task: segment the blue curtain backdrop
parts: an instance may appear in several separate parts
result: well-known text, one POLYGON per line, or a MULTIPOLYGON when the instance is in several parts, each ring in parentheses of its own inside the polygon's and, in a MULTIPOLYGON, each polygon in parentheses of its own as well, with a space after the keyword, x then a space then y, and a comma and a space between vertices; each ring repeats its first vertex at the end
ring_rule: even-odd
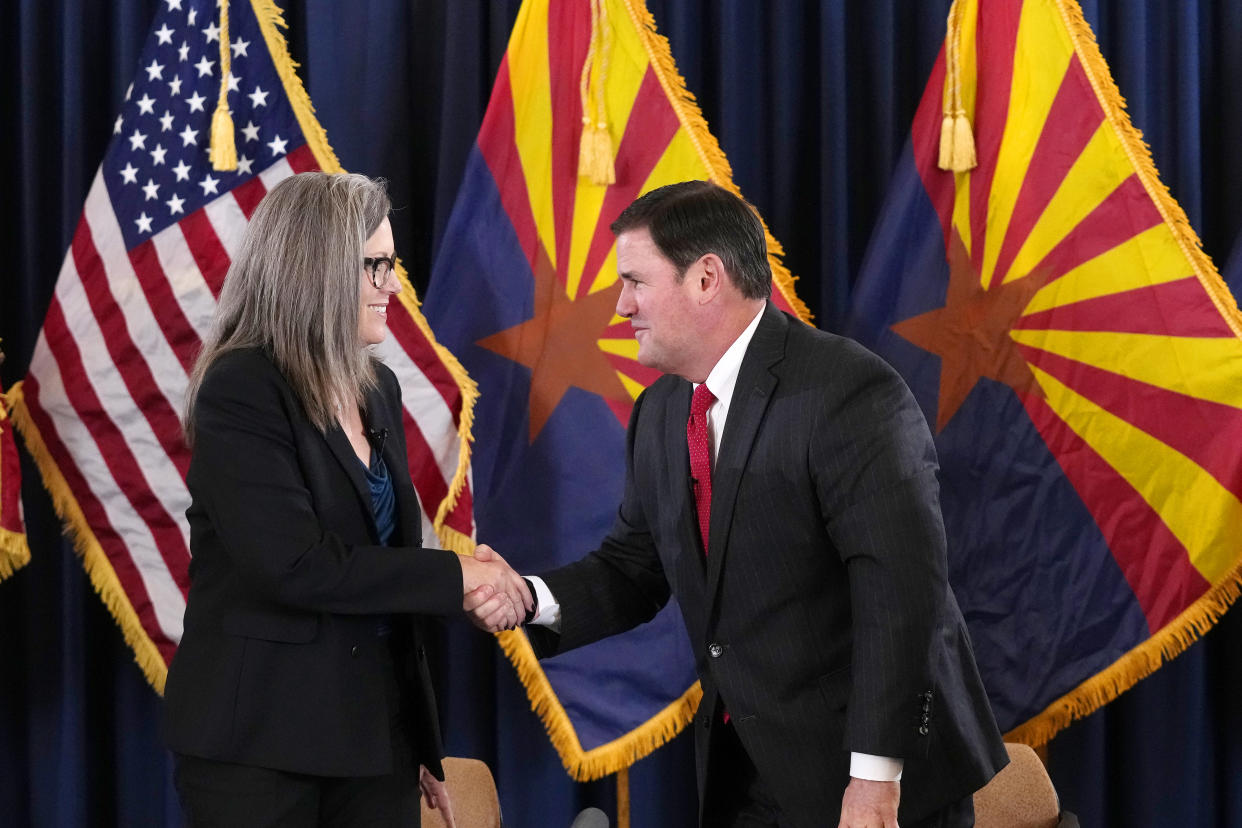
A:
MULTIPOLYGON (((731 163, 740 188, 763 211, 820 326, 832 330, 842 318, 873 223, 941 39, 948 0, 648 0, 731 163)), ((65 541, 32 466, 26 463, 24 495, 33 563, 0 585, 0 815, 14 826, 175 826, 181 823, 157 726, 159 700, 145 682, 65 541)), ((514 0, 364 0, 349 3, 286 1, 291 48, 341 162, 350 170, 388 177, 399 209, 393 225, 400 250, 420 288, 424 285, 519 4, 514 0)), ((154 0, 16 0, 7 4, 0 49, 5 71, 2 98, 9 219, 2 226, 6 264, 0 276, 0 336, 8 358, 1 369, 5 388, 24 374, 67 246, 157 4, 154 0)), ((1066 730, 1050 747, 1050 769, 1067 807, 1095 826, 1242 826, 1242 617, 1235 610, 1191 650, 1108 708, 1066 730)), ((1084 8, 1162 174, 1237 292, 1242 286, 1242 35, 1242 0, 1085 0, 1084 8)), ((456 622, 445 624, 437 654, 449 751, 486 759, 496 772, 507 824, 519 828, 566 825, 588 803, 613 809, 612 781, 575 786, 564 774, 509 667, 491 641, 456 622)), ((682 737, 631 770, 632 824, 637 828, 691 825, 694 811, 691 746, 682 737)))

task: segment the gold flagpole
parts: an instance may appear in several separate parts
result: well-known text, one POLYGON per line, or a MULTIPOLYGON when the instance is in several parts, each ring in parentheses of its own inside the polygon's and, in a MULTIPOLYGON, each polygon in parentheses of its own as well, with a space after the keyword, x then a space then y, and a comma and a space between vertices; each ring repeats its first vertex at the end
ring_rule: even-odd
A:
POLYGON ((617 828, 630 828, 630 812, 628 766, 622 768, 616 772, 617 798, 617 828))

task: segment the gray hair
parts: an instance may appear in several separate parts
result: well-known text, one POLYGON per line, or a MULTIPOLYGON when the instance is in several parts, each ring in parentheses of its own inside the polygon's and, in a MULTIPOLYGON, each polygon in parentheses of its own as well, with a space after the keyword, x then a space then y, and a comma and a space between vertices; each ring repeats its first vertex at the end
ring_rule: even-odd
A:
POLYGON ((365 394, 376 382, 372 358, 359 341, 360 283, 365 243, 392 209, 384 181, 359 175, 310 172, 288 177, 271 189, 255 210, 244 234, 240 250, 229 268, 211 326, 189 380, 184 406, 187 443, 193 444, 194 405, 205 374, 215 361, 230 351, 258 346, 266 351, 300 399, 310 420, 324 433, 333 426, 338 406, 361 403, 365 394))

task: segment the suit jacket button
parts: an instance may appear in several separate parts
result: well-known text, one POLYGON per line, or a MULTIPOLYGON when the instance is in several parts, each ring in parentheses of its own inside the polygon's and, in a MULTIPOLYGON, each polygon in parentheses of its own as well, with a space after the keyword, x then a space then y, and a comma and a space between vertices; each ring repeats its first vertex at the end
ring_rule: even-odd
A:
POLYGON ((350 653, 351 657, 356 658, 359 656, 359 646, 355 645, 351 647, 350 653))
POLYGON ((711 643, 708 648, 709 655, 713 658, 719 658, 723 652, 723 647, 717 643, 711 643))
POLYGON ((923 736, 927 736, 929 732, 929 728, 928 728, 927 724, 924 724, 919 727, 919 734, 923 736))

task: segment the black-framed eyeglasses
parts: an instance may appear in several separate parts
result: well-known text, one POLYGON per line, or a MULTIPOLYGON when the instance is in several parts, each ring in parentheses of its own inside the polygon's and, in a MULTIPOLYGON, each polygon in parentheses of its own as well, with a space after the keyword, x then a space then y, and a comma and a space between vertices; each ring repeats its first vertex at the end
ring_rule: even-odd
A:
POLYGON ((387 283, 389 275, 395 270, 395 263, 392 257, 367 257, 363 259, 364 269, 374 287, 379 290, 387 283))

